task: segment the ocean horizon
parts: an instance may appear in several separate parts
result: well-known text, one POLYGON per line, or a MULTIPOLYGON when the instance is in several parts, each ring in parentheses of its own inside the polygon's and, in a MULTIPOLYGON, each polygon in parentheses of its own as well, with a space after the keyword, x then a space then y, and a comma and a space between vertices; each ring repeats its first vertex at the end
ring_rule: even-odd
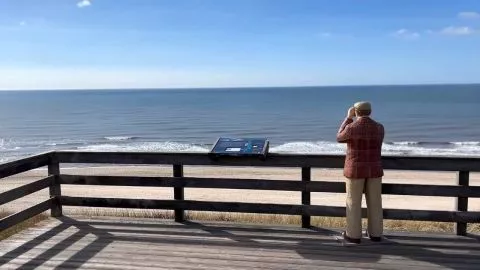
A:
POLYGON ((189 90, 221 90, 225 91, 234 90, 252 90, 273 89, 294 88, 298 89, 307 88, 323 89, 323 90, 331 88, 366 88, 387 87, 391 88, 396 87, 436 87, 455 86, 480 87, 480 83, 414 83, 410 84, 356 84, 320 85, 274 86, 276 85, 268 86, 223 86, 201 87, 142 87, 134 88, 136 87, 126 88, 69 88, 47 89, 0 89, 0 92, 16 92, 20 91, 25 92, 52 92, 56 91, 58 92, 77 91, 81 92, 86 91, 111 91, 115 92, 130 91, 166 91, 189 90))
POLYGON ((371 101, 373 106, 372 118, 384 124, 386 131, 385 142, 382 150, 384 155, 439 156, 480 156, 480 118, 477 113, 480 102, 480 84, 450 84, 446 85, 387 85, 363 86, 241 87, 223 88, 161 89, 49 90, 0 91, 0 163, 42 152, 54 150, 178 152, 208 152, 218 137, 256 137, 267 138, 271 144, 271 152, 309 154, 343 154, 346 146, 335 142, 335 135, 349 107, 355 102, 361 100, 371 101))

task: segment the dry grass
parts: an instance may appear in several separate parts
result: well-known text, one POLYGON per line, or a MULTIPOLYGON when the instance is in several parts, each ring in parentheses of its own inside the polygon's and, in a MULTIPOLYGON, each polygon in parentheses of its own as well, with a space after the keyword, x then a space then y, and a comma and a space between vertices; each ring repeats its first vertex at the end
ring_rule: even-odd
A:
MULTIPOLYGON (((34 226, 39 222, 48 218, 48 214, 40 214, 22 222, 12 227, 2 231, 0 231, 0 241, 9 237, 21 231, 34 226)), ((12 214, 12 213, 0 210, 0 219, 12 214)))
MULTIPOLYGON (((301 219, 299 216, 264 214, 230 213, 208 212, 186 211, 186 220, 234 222, 257 224, 280 225, 301 225, 301 219)), ((92 209, 85 208, 70 212, 72 215, 89 216, 93 217, 104 216, 114 217, 135 218, 174 219, 173 211, 155 210, 110 209, 92 209)), ((423 232, 454 233, 454 223, 419 221, 385 220, 384 225, 385 230, 390 231, 423 232)), ((347 225, 345 218, 333 217, 312 217, 311 225, 324 228, 343 228, 347 225)), ((480 224, 469 224, 468 229, 469 233, 480 233, 480 224)), ((363 220, 364 228, 368 224, 363 220)))
MULTIPOLYGON (((225 213, 186 211, 186 219, 190 220, 205 221, 216 221, 257 224, 282 225, 301 225, 301 218, 297 216, 266 214, 225 213)), ((141 218, 164 219, 173 219, 174 215, 173 211, 157 210, 108 209, 100 208, 82 208, 78 209, 64 211, 64 215, 95 217, 141 218)), ((448 233, 453 233, 454 223, 414 221, 385 220, 384 226, 385 230, 390 231, 425 232, 448 233)), ((33 226, 37 223, 48 218, 49 214, 40 214, 0 233, 0 240, 4 239, 25 229, 33 226)), ((312 217, 312 225, 317 227, 328 228, 344 228, 346 224, 345 218, 329 217, 312 217)), ((468 229, 469 233, 480 233, 480 224, 469 224, 468 229)), ((0 218, 7 217, 10 213, 3 211, 0 214, 0 218)), ((363 221, 365 228, 366 226, 366 220, 363 221)))

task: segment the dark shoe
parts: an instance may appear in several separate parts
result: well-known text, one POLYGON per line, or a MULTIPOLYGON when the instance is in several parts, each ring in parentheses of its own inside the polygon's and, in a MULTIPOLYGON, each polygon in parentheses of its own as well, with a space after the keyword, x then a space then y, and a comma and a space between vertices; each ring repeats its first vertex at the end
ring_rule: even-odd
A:
POLYGON ((350 243, 356 244, 360 244, 361 243, 361 239, 353 238, 347 236, 346 231, 343 231, 342 234, 343 239, 347 242, 350 243))
POLYGON ((366 234, 366 237, 371 238, 369 239, 373 242, 380 242, 382 241, 382 237, 378 237, 372 236, 369 234, 368 229, 365 234, 366 234))

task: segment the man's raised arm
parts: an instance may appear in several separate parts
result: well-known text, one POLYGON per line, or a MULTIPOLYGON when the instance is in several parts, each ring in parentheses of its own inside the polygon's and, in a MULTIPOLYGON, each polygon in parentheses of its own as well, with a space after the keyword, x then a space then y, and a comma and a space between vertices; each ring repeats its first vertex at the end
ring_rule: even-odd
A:
POLYGON ((347 113, 347 117, 343 122, 340 127, 337 133, 337 142, 344 143, 348 141, 350 139, 351 135, 350 129, 347 126, 353 122, 353 119, 352 119, 355 115, 355 109, 352 107, 351 109, 350 107, 347 113))
POLYGON ((350 118, 346 118, 341 125, 336 137, 337 137, 337 142, 343 143, 347 142, 350 138, 350 130, 348 127, 348 125, 352 123, 354 121, 350 118))

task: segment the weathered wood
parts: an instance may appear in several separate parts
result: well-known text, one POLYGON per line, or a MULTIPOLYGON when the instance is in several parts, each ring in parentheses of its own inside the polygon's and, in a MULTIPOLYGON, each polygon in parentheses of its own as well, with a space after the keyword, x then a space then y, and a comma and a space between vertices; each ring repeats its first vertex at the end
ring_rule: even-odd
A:
MULTIPOLYGON (((236 189, 267 190, 296 191, 340 193, 345 193, 345 184, 342 182, 318 181, 273 180, 257 179, 210 178, 182 177, 184 178, 166 177, 146 177, 124 176, 95 176, 67 175, 61 174, 61 184, 90 185, 138 186, 151 187, 175 187, 198 188, 236 189)), ((437 185, 397 184, 383 184, 382 189, 382 194, 403 195, 434 196, 449 197, 456 197, 460 196, 476 198, 480 198, 480 186, 459 186, 437 185)))
MULTIPOLYGON (((340 155, 314 155, 284 154, 270 153, 267 159, 263 160, 253 157, 226 157, 216 160, 209 158, 207 153, 174 153, 106 152, 57 151, 55 155, 61 163, 99 163, 122 164, 169 164, 192 165, 233 166, 240 166, 301 167, 324 168, 342 168, 344 164, 344 156, 340 155)), ((480 158, 472 157, 425 157, 383 156, 383 165, 385 169, 406 170, 460 171, 480 171, 480 158)))
POLYGON ((119 186, 172 187, 203 188, 236 189, 274 190, 295 191, 301 191, 305 189, 319 189, 323 188, 320 182, 316 182, 311 185, 306 185, 299 181, 281 180, 249 179, 219 178, 207 178, 185 177, 181 178, 169 177, 148 177, 114 176, 95 176, 69 175, 61 174, 61 184, 90 185, 110 185, 119 186))
POLYGON ((42 226, 43 230, 33 231, 29 229, 12 238, 2 241, 2 248, 0 252, 0 265, 7 269, 54 269, 206 269, 210 270, 231 269, 380 269, 477 269, 480 261, 479 252, 474 243, 461 245, 467 238, 443 238, 443 235, 427 235, 409 234, 405 237, 396 235, 389 235, 394 243, 386 246, 381 244, 355 248, 344 248, 334 241, 331 234, 338 234, 338 231, 317 231, 283 226, 279 228, 257 225, 244 230, 244 225, 212 224, 207 223, 181 224, 160 220, 138 221, 137 219, 105 220, 106 226, 97 226, 100 219, 91 220, 70 218, 50 221, 42 226), (69 227, 59 235, 53 229, 59 226, 69 227), (271 232, 272 237, 262 237, 265 231, 271 232), (125 226, 131 222, 136 222, 138 227, 125 226))
MULTIPOLYGON (((456 200, 456 210, 459 211, 464 211, 464 212, 468 211, 468 196, 459 196, 456 200)), ((458 185, 464 187, 468 187, 469 185, 469 172, 467 171, 462 171, 458 172, 457 177, 458 185)), ((463 235, 463 236, 467 234, 467 223, 463 222, 457 222, 455 226, 455 231, 457 235, 463 235)))
MULTIPOLYGON (((384 209, 383 213, 384 219, 401 220, 433 221, 442 222, 459 222, 476 223, 480 223, 480 212, 478 211, 463 212, 459 211, 445 211, 423 210, 417 210, 395 209, 384 209)), ((366 212, 364 209, 363 215, 364 219, 366 216, 366 212)))
MULTIPOLYGON (((173 164, 173 175, 176 180, 182 179, 183 175, 183 167, 184 166, 175 164, 174 166, 173 164)), ((184 188, 182 187, 175 187, 174 190, 174 199, 178 201, 180 201, 184 200, 184 188)), ((178 222, 183 222, 184 220, 184 210, 180 209, 175 209, 175 221, 178 222)))
MULTIPOLYGON (((303 215, 318 216, 345 217, 345 207, 302 205, 252 203, 224 202, 195 201, 191 200, 178 201, 172 200, 156 200, 134 199, 105 198, 71 197, 65 196, 61 196, 62 205, 71 206, 79 206, 125 208, 158 209, 168 209, 173 210, 177 209, 203 211, 226 212, 236 212, 270 214, 303 215)), ((448 211, 407 210, 404 209, 384 209, 384 219, 403 220, 436 221, 445 222, 457 222, 480 223, 480 212, 470 211, 471 212, 448 211)), ((366 209, 362 209, 363 217, 366 217, 366 209)))
POLYGON ((58 217, 62 216, 62 207, 59 198, 61 195, 60 174, 60 166, 58 161, 54 157, 50 159, 50 161, 48 165, 48 175, 53 176, 53 180, 49 190, 50 196, 51 199, 52 197, 51 212, 51 216, 54 217, 58 217))
POLYGON ((382 184, 382 194, 401 195, 431 196, 448 197, 456 197, 458 196, 476 198, 480 198, 480 186, 461 186, 439 185, 431 185, 409 184, 393 184, 391 183, 387 184, 382 184))
MULTIPOLYGON (((302 167, 301 173, 302 177, 302 181, 305 187, 305 188, 302 192, 301 198, 302 202, 302 205, 310 205, 311 203, 311 195, 310 191, 306 188, 307 184, 310 182, 311 178, 311 168, 307 167, 302 167)), ((303 228, 307 228, 311 227, 311 217, 308 215, 302 215, 302 226, 303 228)))
POLYGON ((44 178, 25 185, 9 190, 0 194, 0 205, 10 202, 28 195, 41 190, 50 186, 52 182, 54 177, 53 176, 49 176, 49 177, 44 178))
POLYGON ((2 219, 0 219, 0 232, 17 224, 50 209, 53 199, 51 198, 47 200, 34 206, 28 208, 24 210, 13 214, 6 217, 2 219))
MULTIPOLYGON (((154 241, 167 235, 171 239, 176 236, 181 237, 188 241, 188 238, 202 239, 206 242, 215 238, 227 242, 233 240, 246 243, 250 247, 258 247, 268 242, 278 242, 275 246, 281 248, 288 244, 302 243, 295 249, 304 252, 319 250, 325 252, 340 253, 346 249, 339 250, 333 246, 326 246, 318 243, 322 240, 335 241, 331 237, 335 230, 304 230, 301 234, 290 230, 291 226, 282 226, 278 230, 273 227, 269 228, 257 224, 251 227, 245 228, 243 224, 237 224, 232 228, 215 223, 215 226, 208 223, 184 223, 185 226, 180 227, 173 225, 171 221, 165 220, 155 220, 161 222, 170 224, 163 226, 158 223, 146 222, 133 227, 123 225, 130 222, 129 218, 118 220, 112 220, 107 227, 90 226, 90 222, 84 220, 80 223, 64 223, 60 226, 69 227, 60 233, 52 232, 45 228, 41 230, 31 230, 2 243, 25 241, 33 235, 39 235, 35 239, 49 244, 43 248, 50 249, 58 248, 63 249, 69 244, 51 246, 56 240, 51 238, 63 239, 67 238, 78 245, 81 250, 84 246, 83 242, 90 242, 89 239, 117 240, 129 233, 136 235, 135 239, 131 239, 126 245, 130 244, 130 248, 142 239, 154 241), (73 237, 67 237, 73 233, 77 234, 73 237), (249 241, 248 237, 256 240, 249 241), (79 230, 84 232, 78 235, 79 230), (269 234, 265 235, 266 230, 269 234)), ((404 243, 404 245, 397 247, 398 255, 412 248, 413 241, 435 249, 451 250, 456 254, 468 252, 472 255, 477 254, 476 262, 480 263, 480 248, 478 242, 472 239, 466 238, 444 237, 454 235, 444 234, 410 234, 400 236, 396 233, 388 232, 389 239, 404 243), (419 238, 414 239, 413 235, 419 238)), ((416 254, 420 256, 427 255, 422 251, 417 249, 416 254)), ((160 252, 152 247, 149 251, 160 252)), ((7 250, 1 249, 0 256, 7 250)), ((36 247, 32 245, 24 246, 27 250, 29 246, 36 247)), ((96 221, 102 220, 97 217, 96 221)), ((176 244, 172 242, 167 244, 176 244)))
MULTIPOLYGON (((116 236, 104 237, 90 245, 88 251, 82 251, 82 247, 69 247, 64 244, 47 249, 52 253, 60 253, 67 257, 79 253, 83 255, 75 260, 68 259, 68 263, 79 259, 90 262, 104 263, 115 269, 122 266, 129 270, 133 260, 145 267, 160 264, 164 266, 170 266, 173 261, 181 263, 184 259, 195 260, 205 260, 202 269, 210 269, 215 266, 231 267, 236 266, 242 269, 259 269, 245 264, 254 262, 260 264, 262 269, 303 269, 312 264, 318 264, 314 269, 324 269, 317 266, 331 266, 335 265, 357 269, 363 269, 345 259, 345 256, 358 261, 374 262, 378 260, 379 246, 369 248, 376 253, 335 247, 330 245, 329 249, 321 250, 321 244, 311 246, 312 250, 304 250, 303 245, 297 249, 290 244, 284 244, 285 248, 281 249, 277 247, 282 239, 277 239, 265 244, 252 244, 251 248, 244 248, 248 243, 228 243, 219 239, 221 237, 213 235, 207 238, 186 238, 170 237, 175 244, 190 242, 191 247, 187 248, 180 245, 168 245, 168 238, 158 238, 161 243, 150 242, 136 233, 130 233, 126 236, 116 236), (127 240, 134 237, 143 241, 132 246, 127 240), (273 262, 277 264, 276 268, 264 268, 273 262), (301 258, 297 253, 305 254, 308 258, 301 258), (202 242, 209 247, 201 250, 202 242), (102 243, 108 243, 109 247, 102 246, 102 243), (317 257, 317 263, 310 259, 317 257), (260 248, 263 252, 254 252, 260 248), (113 243, 114 240, 122 240, 113 243), (98 254, 93 254, 96 250, 98 254), (215 244, 219 242, 220 246, 215 244)), ((434 258, 437 252, 430 252, 430 254, 419 254, 418 250, 403 252, 397 252, 398 247, 395 247, 394 255, 384 254, 381 261, 374 269, 392 269, 392 265, 396 265, 398 270, 409 266, 417 269, 419 262, 405 262, 406 258, 402 258, 398 255, 415 255, 432 263, 449 263, 451 269, 464 269, 472 264, 478 264, 478 260, 474 259, 474 255, 465 256, 466 252, 461 252, 462 260, 449 254, 443 254, 434 258), (453 257, 456 262, 452 264, 452 258, 447 257, 453 257)), ((34 251, 42 251, 50 245, 43 245, 34 251)), ((39 260, 45 257, 35 253, 29 255, 33 258, 37 254, 39 260)), ((196 264, 189 267, 179 269, 198 269, 196 264)), ((319 243, 329 243, 324 239, 319 239, 319 243)), ((18 263, 23 260, 14 260, 18 263)), ((9 256, 1 258, 13 258, 9 256)), ((249 240, 247 235, 245 241, 249 240)), ((87 243, 81 242, 84 246, 87 243)), ((214 233, 220 233, 213 230, 214 233)))
MULTIPOLYGON (((96 217, 92 219, 82 219, 82 223, 68 222, 75 219, 63 220, 62 225, 70 229, 60 232, 51 232, 43 226, 39 226, 24 233, 20 236, 10 240, 10 242, 16 242, 28 238, 32 235, 44 233, 55 234, 55 237, 63 239, 70 234, 70 231, 87 230, 90 237, 100 237, 105 238, 112 234, 116 235, 120 233, 131 232, 139 236, 152 239, 163 236, 185 236, 211 238, 211 231, 223 232, 230 231, 236 240, 248 242, 246 235, 260 242, 264 240, 269 241, 281 239, 283 243, 288 242, 293 243, 301 241, 304 249, 320 249, 318 239, 325 237, 325 233, 329 233, 329 240, 334 241, 330 237, 332 231, 341 230, 343 228, 333 229, 325 229, 313 228, 313 230, 294 227, 287 225, 270 225, 266 228, 259 224, 250 224, 223 222, 191 222, 183 223, 184 226, 174 225, 172 220, 156 219, 123 218, 119 220, 110 217, 96 217), (159 223, 166 223, 170 225, 161 226, 159 223)), ((396 232, 386 232, 390 240, 399 240, 409 238, 413 235, 417 236, 418 240, 428 244, 429 248, 461 250, 467 250, 471 252, 477 252, 479 256, 477 260, 480 264, 480 246, 478 241, 469 237, 462 237, 451 234, 437 234, 433 237, 431 234, 396 232)), ((76 238, 80 241, 89 239, 80 235, 76 238)), ((39 237, 36 239, 50 241, 48 237, 39 237)), ((322 246, 326 250, 331 250, 335 252, 330 246, 322 246)), ((401 248, 408 250, 410 247, 406 245, 401 248)), ((224 232, 223 236, 228 236, 224 232)))
POLYGON ((3 178, 41 167, 48 165, 50 157, 53 155, 53 151, 48 153, 45 153, 9 162, 0 165, 0 179, 3 178))

